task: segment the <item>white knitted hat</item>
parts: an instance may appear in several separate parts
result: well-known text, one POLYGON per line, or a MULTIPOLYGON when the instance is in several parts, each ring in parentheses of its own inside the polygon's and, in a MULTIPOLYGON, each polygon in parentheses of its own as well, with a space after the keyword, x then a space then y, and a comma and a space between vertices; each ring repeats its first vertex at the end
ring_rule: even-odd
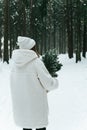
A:
POLYGON ((23 49, 30 49, 34 47, 36 43, 35 42, 34 40, 28 37, 18 36, 17 42, 17 46, 18 44, 20 48, 23 49))

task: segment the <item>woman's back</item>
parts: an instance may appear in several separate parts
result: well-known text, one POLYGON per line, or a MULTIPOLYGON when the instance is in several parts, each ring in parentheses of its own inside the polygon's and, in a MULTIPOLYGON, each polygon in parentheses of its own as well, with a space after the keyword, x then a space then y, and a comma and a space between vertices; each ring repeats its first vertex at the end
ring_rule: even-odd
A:
MULTIPOLYGON (((58 87, 58 82, 56 78, 52 78, 43 63, 38 57, 36 53, 32 50, 26 49, 19 49, 14 51, 13 52, 12 57, 13 63, 11 71, 11 89, 13 108, 14 118, 17 125, 24 128, 42 128, 47 126, 48 122, 48 108, 47 95, 47 91, 53 90, 54 89, 58 87)), ((23 45, 24 47, 24 42, 23 45)))

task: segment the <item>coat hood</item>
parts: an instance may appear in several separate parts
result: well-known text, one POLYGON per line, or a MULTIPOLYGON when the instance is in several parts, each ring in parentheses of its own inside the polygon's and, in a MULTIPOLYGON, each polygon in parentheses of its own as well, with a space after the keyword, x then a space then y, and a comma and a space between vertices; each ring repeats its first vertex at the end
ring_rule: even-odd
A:
POLYGON ((13 64, 14 64, 19 67, 23 66, 28 63, 32 61, 37 58, 38 58, 37 54, 33 51, 32 50, 20 49, 16 49, 18 50, 14 50, 12 56, 13 64))

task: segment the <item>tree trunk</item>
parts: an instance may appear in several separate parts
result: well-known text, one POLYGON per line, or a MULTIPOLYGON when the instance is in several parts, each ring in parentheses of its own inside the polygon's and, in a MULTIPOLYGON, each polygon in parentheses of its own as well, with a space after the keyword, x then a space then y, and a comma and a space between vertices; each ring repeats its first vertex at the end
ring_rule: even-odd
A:
POLYGON ((12 55, 12 41, 10 36, 10 52, 9 56, 10 54, 10 59, 12 55))
POLYGON ((54 48, 56 48, 56 22, 55 15, 56 11, 55 8, 55 4, 54 7, 54 13, 53 22, 54 30, 53 34, 54 32, 53 39, 54 43, 52 44, 54 44, 54 48))
MULTIPOLYGON (((45 53, 47 50, 47 29, 46 31, 47 23, 47 0, 43 0, 43 4, 42 5, 43 8, 42 13, 42 17, 41 15, 42 19, 42 23, 43 27, 42 29, 44 30, 42 32, 43 38, 42 40, 43 44, 44 49, 43 47, 45 53)), ((42 43, 41 44, 42 46, 42 43)))
POLYGON ((76 63, 79 61, 81 61, 81 21, 79 13, 80 15, 80 4, 78 0, 77 1, 77 23, 76 24, 77 28, 77 32, 76 30, 77 34, 77 42, 76 55, 76 63))
POLYGON ((31 5, 30 10, 30 31, 29 36, 32 38, 34 38, 34 30, 35 18, 34 14, 35 8, 35 0, 30 0, 31 5))
POLYGON ((45 17, 45 21, 44 34, 44 50, 46 53, 47 49, 47 37, 46 24, 46 15, 45 17))
POLYGON ((9 0, 4 0, 4 54, 3 61, 7 61, 5 62, 9 63, 9 59, 8 50, 8 17, 9 11, 8 13, 9 9, 9 0))
POLYGON ((22 8, 23 10, 22 15, 23 13, 23 36, 26 36, 27 35, 26 26, 26 12, 25 8, 26 10, 25 5, 24 3, 22 8))
POLYGON ((59 54, 63 53, 62 52, 62 28, 60 26, 59 31, 59 54))
MULTIPOLYGON (((86 48, 87 48, 87 43, 86 43, 87 42, 87 25, 86 25, 86 17, 84 13, 84 29, 83 29, 83 57, 86 58, 86 48)), ((86 13, 86 12, 85 12, 86 13)))
POLYGON ((69 58, 72 58, 73 56, 73 30, 72 17, 72 0, 71 1, 67 0, 66 0, 67 8, 66 14, 67 22, 67 30, 68 44, 68 54, 69 58))

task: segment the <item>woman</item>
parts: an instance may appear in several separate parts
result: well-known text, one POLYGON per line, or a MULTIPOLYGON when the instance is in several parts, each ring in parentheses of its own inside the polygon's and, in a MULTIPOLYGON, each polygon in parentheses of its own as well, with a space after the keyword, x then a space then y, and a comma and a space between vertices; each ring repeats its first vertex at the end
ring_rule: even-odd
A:
POLYGON ((46 127, 48 123, 48 110, 47 95, 47 91, 50 91, 58 87, 58 81, 56 78, 52 78, 43 63, 40 59, 37 54, 34 50, 35 44, 36 44, 34 40, 30 38, 26 37, 19 36, 17 45, 18 44, 20 49, 14 50, 12 56, 13 63, 11 71, 11 89, 12 99, 13 109, 14 119, 17 125, 23 128, 23 130, 30 130, 34 128, 38 130, 46 130, 46 127))

